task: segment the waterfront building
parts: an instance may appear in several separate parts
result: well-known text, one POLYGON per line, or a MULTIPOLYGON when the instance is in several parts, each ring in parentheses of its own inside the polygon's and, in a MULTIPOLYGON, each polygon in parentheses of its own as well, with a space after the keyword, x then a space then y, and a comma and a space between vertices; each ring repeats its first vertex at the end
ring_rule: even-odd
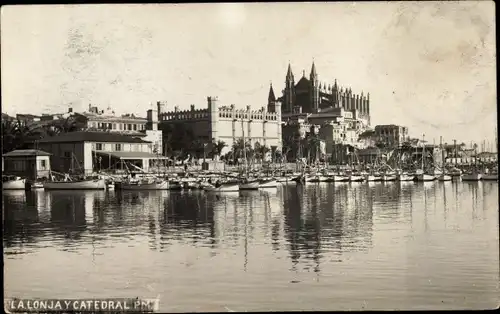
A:
POLYGON ((26 149, 22 150, 16 150, 3 154, 2 163, 2 173, 8 175, 13 175, 33 180, 40 178, 48 178, 50 170, 50 153, 44 151, 33 149, 26 149))
MULTIPOLYGON (((257 144, 264 145, 272 149, 281 149, 282 144, 281 113, 281 102, 275 101, 258 109, 252 109, 250 105, 243 109, 238 109, 234 105, 220 105, 217 97, 207 97, 208 107, 203 109, 197 109, 192 104, 189 110, 179 110, 179 106, 175 106, 173 111, 166 111, 166 104, 158 101, 157 106, 159 128, 167 132, 173 127, 181 125, 192 133, 193 137, 205 143, 209 143, 221 141, 226 143, 225 151, 230 150, 232 145, 237 141, 243 138, 253 146, 257 144)), ((167 133, 162 135, 166 137, 167 133)))
POLYGON ((47 137, 40 140, 35 144, 42 150, 52 154, 51 163, 51 168, 55 171, 66 173, 72 170, 80 171, 88 174, 98 170, 104 169, 123 170, 123 161, 134 164, 139 167, 147 171, 152 167, 159 164, 159 160, 165 159, 154 152, 154 144, 137 137, 109 132, 95 132, 77 131, 75 132, 64 133, 51 137, 47 137))
POLYGON ((374 129, 374 135, 377 142, 382 143, 387 147, 399 147, 405 142, 409 140, 408 129, 407 127, 391 124, 389 125, 376 125, 374 129))
MULTIPOLYGON (((144 135, 141 131, 145 131, 148 120, 146 118, 138 117, 132 114, 118 115, 109 107, 105 110, 101 110, 96 106, 89 105, 88 111, 80 113, 74 112, 74 116, 78 119, 78 117, 82 116, 85 123, 85 128, 89 131, 106 131, 138 136, 144 135)), ((71 113, 74 111, 70 107, 69 112, 71 113)))

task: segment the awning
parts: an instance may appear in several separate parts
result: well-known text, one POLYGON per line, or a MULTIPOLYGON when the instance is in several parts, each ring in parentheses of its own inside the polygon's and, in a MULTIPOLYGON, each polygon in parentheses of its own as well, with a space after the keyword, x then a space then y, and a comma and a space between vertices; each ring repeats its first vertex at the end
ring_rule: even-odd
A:
POLYGON ((168 160, 169 158, 167 157, 146 152, 130 152, 116 151, 112 152, 94 151, 95 154, 105 157, 113 156, 112 157, 122 160, 146 159, 155 159, 168 160))

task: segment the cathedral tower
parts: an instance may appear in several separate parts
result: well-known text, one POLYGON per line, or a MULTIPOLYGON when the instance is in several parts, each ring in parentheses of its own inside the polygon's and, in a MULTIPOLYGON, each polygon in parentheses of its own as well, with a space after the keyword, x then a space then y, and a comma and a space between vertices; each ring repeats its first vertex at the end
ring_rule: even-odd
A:
POLYGON ((318 77, 315 66, 314 62, 313 62, 310 75, 310 101, 312 108, 312 112, 318 112, 319 104, 319 86, 318 77))
POLYGON ((284 95, 284 111, 287 112, 292 112, 295 101, 295 86, 294 77, 291 69, 291 65, 289 63, 286 77, 284 95))

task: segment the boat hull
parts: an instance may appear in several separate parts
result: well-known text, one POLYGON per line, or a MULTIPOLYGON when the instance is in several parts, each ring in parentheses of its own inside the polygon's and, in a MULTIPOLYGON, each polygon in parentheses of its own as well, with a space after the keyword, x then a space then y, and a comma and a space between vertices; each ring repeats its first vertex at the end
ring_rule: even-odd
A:
POLYGON ((452 179, 452 177, 448 175, 443 174, 439 176, 438 177, 438 181, 451 181, 452 179))
POLYGON ((477 181, 481 180, 481 174, 463 174, 462 177, 462 181, 477 181))
POLYGON ((402 174, 401 174, 397 176, 397 181, 414 181, 415 177, 414 175, 402 174))
POLYGON ((260 183, 258 181, 254 181, 254 182, 243 183, 239 184, 239 190, 255 190, 259 189, 260 183))
POLYGON ((481 179, 487 181, 498 181, 498 174, 483 174, 481 179))
POLYGON ((365 181, 370 182, 377 182, 382 181, 382 177, 380 176, 369 175, 365 176, 365 181))
POLYGON ((383 175, 381 178, 382 181, 387 182, 396 181, 397 177, 394 175, 383 175))
POLYGON ((26 189, 26 179, 21 179, 17 180, 12 180, 4 182, 2 182, 2 190, 22 190, 26 189))
POLYGON ((170 189, 170 185, 168 181, 162 181, 164 182, 144 183, 122 183, 121 188, 123 190, 168 190, 170 189))
POLYGON ((276 188, 278 184, 277 180, 273 179, 271 180, 263 180, 259 182, 259 188, 276 188))
POLYGON ((98 179, 96 180, 74 181, 50 182, 45 182, 43 186, 44 190, 103 190, 107 187, 104 179, 98 179))
POLYGON ((205 186, 204 189, 205 191, 210 192, 236 192, 240 190, 240 186, 237 184, 226 184, 219 187, 209 186, 205 186))
POLYGON ((341 176, 337 175, 333 175, 328 178, 328 182, 345 182, 349 181, 349 177, 341 176))
POLYGON ((436 177, 431 175, 425 174, 418 174, 417 176, 416 174, 415 180, 419 182, 424 182, 433 181, 437 178, 436 177))
POLYGON ((364 181, 365 178, 362 176, 351 175, 349 178, 349 181, 352 182, 360 182, 364 181))

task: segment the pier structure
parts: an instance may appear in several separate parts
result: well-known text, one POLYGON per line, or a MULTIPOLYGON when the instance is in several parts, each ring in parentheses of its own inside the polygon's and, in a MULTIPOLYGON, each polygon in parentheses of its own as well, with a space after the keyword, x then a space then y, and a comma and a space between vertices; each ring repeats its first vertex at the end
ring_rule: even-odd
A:
POLYGON ((192 104, 189 110, 179 110, 179 106, 175 106, 173 111, 166 111, 165 103, 158 102, 158 120, 160 129, 169 124, 177 125, 182 124, 184 128, 189 128, 194 137, 200 139, 206 143, 222 141, 227 144, 226 150, 229 150, 236 141, 243 138, 253 146, 257 143, 264 145, 270 148, 281 149, 282 145, 281 106, 281 102, 275 101, 258 109, 253 109, 250 105, 245 108, 236 108, 234 104, 230 105, 220 105, 217 97, 207 97, 207 107, 202 109, 197 109, 192 104))

